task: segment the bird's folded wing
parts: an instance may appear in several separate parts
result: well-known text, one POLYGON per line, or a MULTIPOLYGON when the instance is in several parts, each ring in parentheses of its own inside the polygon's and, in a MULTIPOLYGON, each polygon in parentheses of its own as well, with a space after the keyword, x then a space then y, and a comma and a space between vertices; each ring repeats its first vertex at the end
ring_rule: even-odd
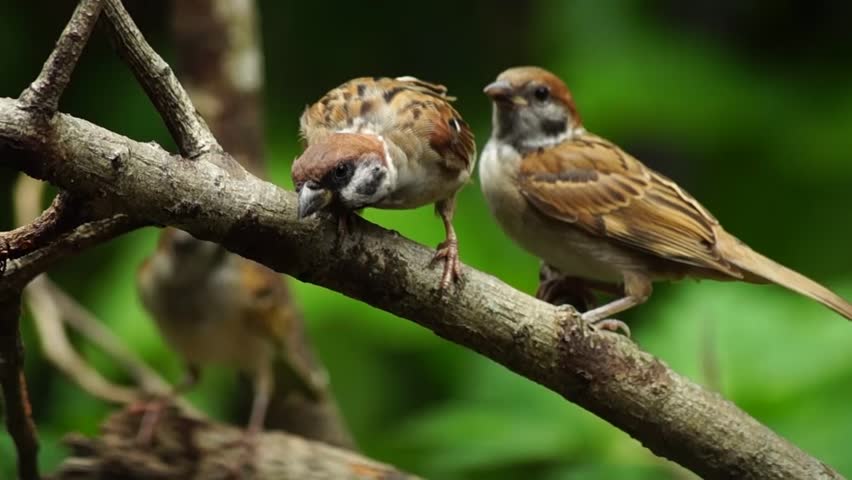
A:
POLYGON ((401 148, 409 158, 419 158, 424 155, 435 155, 449 171, 472 170, 475 154, 474 134, 451 104, 455 97, 448 96, 446 87, 410 77, 389 78, 385 77, 364 77, 351 80, 329 92, 317 102, 305 109, 300 121, 300 131, 307 144, 315 144, 334 132, 370 132, 385 136, 401 148), (427 146, 433 151, 427 152, 427 146))
POLYGON ((518 180, 522 193, 539 211, 549 217, 569 223, 587 232, 664 259, 719 271, 737 278, 743 278, 740 270, 725 260, 716 248, 717 234, 721 229, 716 219, 694 199, 667 178, 651 170, 612 143, 599 137, 586 134, 547 149, 541 149, 525 156, 522 162, 518 180))

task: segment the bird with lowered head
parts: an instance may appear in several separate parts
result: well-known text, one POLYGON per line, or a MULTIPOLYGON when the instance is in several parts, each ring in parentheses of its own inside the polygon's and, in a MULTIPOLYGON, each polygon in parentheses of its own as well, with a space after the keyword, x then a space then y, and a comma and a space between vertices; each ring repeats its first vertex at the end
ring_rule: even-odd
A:
POLYGON ((304 218, 324 209, 338 214, 341 234, 346 234, 349 215, 367 207, 390 209, 410 209, 433 203, 444 224, 447 238, 439 245, 433 261, 443 261, 444 266, 439 286, 442 290, 461 277, 458 240, 452 223, 458 191, 468 183, 475 164, 475 145, 472 131, 451 104, 454 98, 449 96, 445 87, 409 77, 365 77, 351 80, 330 91, 317 102, 306 109, 301 118, 301 133, 308 146, 292 167, 292 176, 299 198, 298 216, 304 218))

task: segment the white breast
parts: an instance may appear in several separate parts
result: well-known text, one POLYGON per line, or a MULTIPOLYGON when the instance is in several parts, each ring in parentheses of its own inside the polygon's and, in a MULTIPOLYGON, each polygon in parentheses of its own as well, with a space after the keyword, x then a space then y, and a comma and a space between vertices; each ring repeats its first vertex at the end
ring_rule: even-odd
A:
POLYGON ((527 251, 555 267, 564 274, 608 282, 619 282, 623 279, 618 264, 624 264, 629 259, 622 259, 620 251, 566 223, 550 219, 539 213, 518 190, 516 181, 521 159, 520 154, 511 146, 491 139, 483 151, 480 162, 480 182, 483 193, 491 211, 506 234, 527 251))

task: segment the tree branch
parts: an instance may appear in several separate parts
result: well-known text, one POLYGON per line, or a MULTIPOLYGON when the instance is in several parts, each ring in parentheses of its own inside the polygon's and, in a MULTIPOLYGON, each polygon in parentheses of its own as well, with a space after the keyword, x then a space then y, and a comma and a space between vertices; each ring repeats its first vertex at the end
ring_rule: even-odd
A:
POLYGON ((26 300, 39 334, 42 350, 49 361, 84 390, 97 398, 114 403, 130 403, 140 396, 134 389, 114 384, 103 377, 82 358, 78 355, 65 334, 62 321, 62 311, 51 294, 48 278, 44 275, 39 275, 25 289, 26 300))
MULTIPOLYGON (((173 5, 172 21, 180 79, 190 93, 193 101, 227 152, 253 173, 261 177, 266 177, 262 116, 263 57, 254 1, 234 0, 176 0, 173 5)), ((352 448, 354 443, 340 413, 329 383, 314 380, 328 377, 326 370, 314 352, 305 333, 303 317, 296 300, 289 292, 288 285, 286 293, 269 300, 279 302, 293 323, 287 334, 288 366, 278 362, 279 368, 289 368, 294 374, 306 376, 299 382, 292 382, 291 388, 279 383, 274 390, 266 418, 266 427, 281 430, 341 447, 352 448), (316 385, 318 395, 307 396, 300 385, 316 385)), ((227 264, 236 269, 249 259, 227 264)), ((284 283, 284 278, 272 273, 271 278, 284 283)))
POLYGON ((8 261, 5 272, 0 277, 0 291, 21 289, 36 276, 46 271, 57 262, 82 250, 114 238, 142 226, 142 222, 135 220, 124 214, 117 214, 111 217, 85 223, 59 236, 52 242, 20 258, 8 261))
MULTIPOLYGON (((71 378, 84 390, 97 398, 116 403, 130 403, 143 395, 136 390, 112 383, 105 378, 79 355, 68 338, 64 327, 66 323, 107 354, 130 374, 145 393, 164 393, 169 391, 169 385, 132 352, 97 319, 54 283, 43 273, 31 281, 24 290, 24 297, 33 318, 44 355, 53 365, 71 378)), ((15 186, 14 199, 16 225, 25 225, 38 215, 45 183, 21 174, 15 186)))
POLYGON ((51 242, 64 231, 75 228, 79 223, 80 205, 72 199, 70 194, 61 191, 54 199, 50 206, 40 215, 29 223, 7 232, 0 233, 0 245, 3 249, 0 253, 0 263, 8 260, 21 257, 51 242))
POLYGON ((193 160, 207 153, 222 155, 224 152, 202 117, 195 109, 187 93, 178 81, 171 68, 149 45, 119 0, 106 0, 104 11, 110 37, 119 55, 128 65, 164 120, 182 155, 193 160))
MULTIPOLYGON (((52 478, 56 480, 94 480, 110 478, 120 478, 130 480, 222 480, 234 477, 234 470, 245 450, 233 446, 240 445, 244 432, 232 427, 203 421, 179 413, 170 407, 159 420, 154 447, 141 449, 134 439, 138 430, 139 416, 126 410, 112 415, 102 427, 102 435, 96 439, 87 439, 75 434, 66 440, 73 454, 52 478)), ((347 451, 287 434, 266 432, 258 436, 254 454, 249 457, 247 466, 253 473, 250 478, 262 480, 301 480, 305 479, 328 480, 344 479, 387 480, 412 480, 416 478, 385 464, 373 461, 347 451)))
POLYGON ((20 311, 21 297, 20 290, 0 290, 0 380, 5 408, 6 427, 16 446, 18 474, 22 480, 39 480, 37 455, 39 446, 35 426, 32 419, 32 415, 23 368, 24 351, 20 335, 20 311))
POLYGON ((841 478, 835 471, 792 445, 727 401, 684 378, 622 336, 594 330, 576 315, 556 308, 517 291, 489 275, 465 267, 466 282, 444 297, 435 288, 440 273, 427 268, 433 251, 360 219, 345 242, 338 243, 334 221, 297 221, 295 195, 251 176, 236 178, 211 163, 179 161, 155 145, 138 143, 71 116, 58 114, 53 123, 53 136, 62 142, 47 142, 29 128, 28 114, 9 100, 0 99, 0 143, 30 150, 38 155, 33 162, 16 162, 17 167, 77 193, 106 195, 135 215, 155 223, 173 225, 203 239, 222 242, 228 249, 309 282, 333 289, 423 325, 439 335, 477 351, 560 394, 635 437, 655 453, 675 461, 707 478, 841 478), (118 169, 111 158, 118 145, 127 150, 118 169))
POLYGON ((23 91, 20 97, 21 104, 24 108, 50 116, 57 110, 60 97, 69 83, 73 71, 96 23, 103 6, 103 0, 82 0, 78 4, 69 22, 63 31, 52 52, 36 80, 23 91))

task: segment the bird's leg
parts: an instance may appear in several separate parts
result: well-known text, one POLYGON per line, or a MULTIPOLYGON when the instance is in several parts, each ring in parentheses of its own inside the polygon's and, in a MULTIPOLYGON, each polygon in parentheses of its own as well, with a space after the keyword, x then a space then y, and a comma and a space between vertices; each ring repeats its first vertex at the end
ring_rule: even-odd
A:
POLYGON ((238 463, 228 470, 237 478, 243 478, 242 474, 244 469, 252 464, 250 460, 256 449, 258 436, 263 430, 266 415, 273 391, 274 383, 272 365, 266 365, 254 375, 254 395, 248 424, 239 441, 239 447, 245 449, 240 454, 238 463))
POLYGON ((354 220, 358 213, 339 206, 332 210, 333 214, 337 219, 337 229, 338 237, 337 239, 338 245, 342 245, 345 240, 353 230, 354 220))
POLYGON ((351 230, 351 221, 352 223, 351 213, 342 210, 337 214, 338 224, 338 238, 341 243, 348 235, 351 230))
POLYGON ((248 425, 246 429, 246 437, 249 442, 253 442, 256 436, 263 430, 264 422, 273 391, 274 382, 272 368, 270 364, 256 374, 254 381, 254 397, 248 425))
POLYGON ((455 197, 440 201, 435 204, 436 213, 442 218, 446 232, 446 239, 438 245, 436 253, 432 261, 432 265, 439 260, 444 260, 444 268, 439 288, 443 290, 447 289, 452 281, 457 281, 462 277, 461 264, 459 258, 458 241, 452 223, 455 207, 455 197))
POLYGON ((200 369, 197 365, 188 364, 184 376, 172 389, 167 396, 148 401, 143 407, 144 412, 136 438, 137 442, 143 445, 148 445, 152 441, 163 410, 169 405, 173 403, 175 399, 193 388, 197 383, 200 378, 200 369))
POLYGON ((649 278, 645 274, 630 272, 623 273, 624 283, 624 297, 612 301, 604 305, 585 312, 581 315, 582 319, 600 328, 613 331, 624 330, 629 337, 630 330, 625 323, 609 317, 612 315, 622 312, 645 302, 650 296, 652 292, 652 284, 649 278))
POLYGON ((586 311, 596 306, 596 297, 584 279, 564 275, 560 272, 546 263, 542 263, 539 274, 539 284, 535 296, 539 299, 557 306, 568 304, 581 311, 586 311))

